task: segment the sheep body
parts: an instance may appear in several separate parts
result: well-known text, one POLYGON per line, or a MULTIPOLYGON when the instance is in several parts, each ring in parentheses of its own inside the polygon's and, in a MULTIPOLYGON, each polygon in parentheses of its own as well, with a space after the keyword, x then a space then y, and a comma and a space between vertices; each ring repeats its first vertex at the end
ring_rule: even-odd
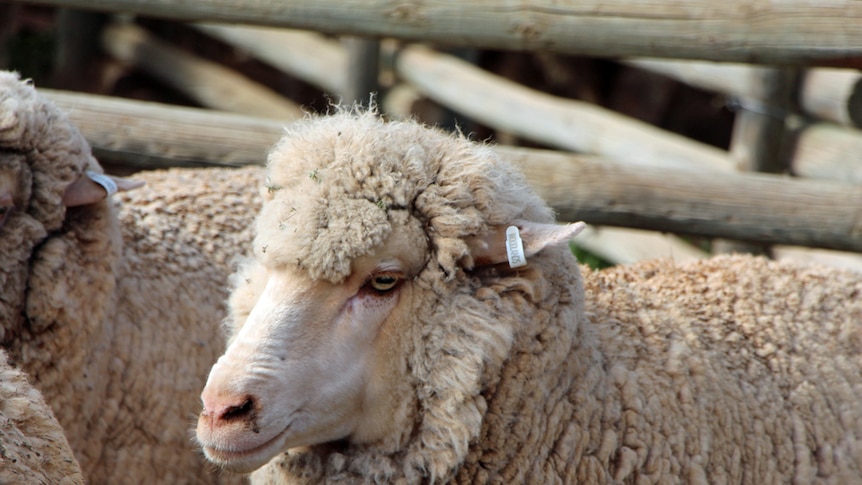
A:
POLYGON ((773 263, 750 257, 722 257, 680 266, 666 260, 583 275, 565 245, 540 244, 526 267, 513 270, 488 255, 500 226, 520 225, 529 246, 555 232, 550 211, 527 186, 523 178, 485 147, 411 123, 383 123, 371 113, 341 113, 291 127, 270 155, 264 205, 257 222, 254 259, 236 278, 227 321, 234 327, 229 348, 210 372, 197 434, 211 460, 237 470, 253 469, 251 483, 772 483, 862 483, 862 277, 854 273, 773 263), (366 282, 391 260, 399 260, 397 296, 365 296, 366 282), (315 416, 316 387, 329 389, 337 383, 349 387, 341 400, 319 405, 323 439, 307 433, 291 441, 315 416), (329 366, 354 353, 359 356, 352 366, 371 370, 346 384, 329 366), (351 320, 350 313, 377 316, 362 305, 392 312, 375 320, 351 320), (334 424, 331 417, 346 399, 358 402, 334 424), (328 306, 337 319, 331 328, 320 321, 328 306), (283 390, 318 376, 302 393, 283 390), (343 338, 344 328, 354 329, 356 338, 343 338), (345 305, 332 294, 350 293, 345 305))
POLYGON ((80 469, 61 427, 40 393, 29 382, 24 373, 10 365, 4 351, 0 350, 0 484, 76 485, 84 483, 80 469))
POLYGON ((203 375, 224 347, 218 323, 224 318, 224 284, 237 248, 250 241, 249 222, 259 204, 254 188, 261 183, 260 169, 176 170, 135 175, 149 183, 147 187, 79 207, 63 207, 64 193, 88 170, 101 171, 82 136, 59 110, 15 76, 4 72, 0 84, 0 141, 6 150, 0 162, 0 173, 15 173, 15 208, 0 230, 0 279, 3 283, 1 344, 41 391, 65 430, 88 483, 213 483, 239 479, 220 475, 202 459, 189 437, 190 420, 199 407, 198 395, 203 375))

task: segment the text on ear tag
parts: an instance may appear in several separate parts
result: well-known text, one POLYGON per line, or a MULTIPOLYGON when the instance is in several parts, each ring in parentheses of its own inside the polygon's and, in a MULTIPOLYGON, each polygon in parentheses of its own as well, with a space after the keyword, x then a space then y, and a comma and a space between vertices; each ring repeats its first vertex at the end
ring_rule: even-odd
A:
POLYGON ((514 226, 509 226, 506 230, 506 250, 509 264, 511 268, 518 268, 526 265, 526 259, 523 246, 518 227, 514 226))

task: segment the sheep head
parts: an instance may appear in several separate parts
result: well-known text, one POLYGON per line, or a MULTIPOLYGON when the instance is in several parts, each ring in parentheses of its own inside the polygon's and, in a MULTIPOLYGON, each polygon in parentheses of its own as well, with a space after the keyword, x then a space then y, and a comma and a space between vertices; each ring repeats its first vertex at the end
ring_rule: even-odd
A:
POLYGON ((307 447, 320 451, 337 441, 387 455, 408 447, 416 450, 410 473, 440 478, 451 472, 466 455, 469 442, 478 436, 483 406, 482 387, 506 357, 514 330, 495 317, 500 308, 475 296, 485 278, 518 273, 508 268, 504 233, 511 224, 520 228, 528 259, 573 237, 584 225, 555 226, 549 210, 517 172, 497 158, 489 148, 413 123, 384 123, 372 113, 340 113, 294 125, 270 154, 264 206, 257 220, 253 260, 237 275, 227 324, 230 335, 228 351, 215 363, 202 394, 203 410, 198 420, 197 437, 208 459, 228 469, 244 473, 257 469, 285 450, 307 447), (430 462, 437 454, 446 458, 430 462))
MULTIPOLYGON (((104 234, 95 226, 107 224, 107 204, 96 204, 89 210, 80 209, 72 221, 66 211, 72 206, 88 206, 106 199, 106 190, 84 174, 88 171, 98 174, 101 170, 84 138, 59 109, 38 93, 30 83, 20 81, 16 73, 0 72, 0 286, 2 293, 0 300, 0 343, 8 344, 24 332, 39 332, 51 325, 61 311, 87 311, 67 308, 62 299, 66 282, 58 277, 61 266, 74 264, 73 254, 79 247, 78 237, 87 238, 86 234, 104 234), (52 241, 45 241, 52 234, 52 241)), ((133 188, 138 184, 121 182, 118 188, 133 188)), ((103 267, 91 271, 106 272, 103 267)), ((88 244, 92 251, 98 245, 88 244)))

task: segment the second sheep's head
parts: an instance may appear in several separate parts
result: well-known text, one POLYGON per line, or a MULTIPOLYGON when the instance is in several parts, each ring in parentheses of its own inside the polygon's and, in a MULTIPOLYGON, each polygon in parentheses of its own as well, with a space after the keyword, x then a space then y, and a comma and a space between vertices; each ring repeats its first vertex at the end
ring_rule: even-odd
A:
POLYGON ((78 311, 64 304, 61 287, 66 282, 55 278, 61 266, 79 265, 72 273, 81 274, 92 271, 95 275, 104 269, 89 264, 96 257, 71 254, 82 247, 76 244, 77 237, 94 231, 92 224, 108 224, 101 214, 109 210, 105 199, 110 195, 97 180, 111 184, 114 190, 127 190, 141 186, 137 182, 114 179, 103 174, 85 139, 63 112, 39 93, 30 81, 22 81, 17 73, 0 70, 0 290, 0 343, 9 346, 15 355, 13 342, 26 332, 40 332, 53 326, 60 314, 78 311))
POLYGON ((504 231, 512 224, 520 228, 527 257, 539 261, 545 251, 566 251, 565 243, 580 231, 583 224, 555 225, 551 209, 528 187, 523 176, 486 146, 412 122, 383 122, 374 112, 340 113, 295 123, 269 155, 264 207, 257 220, 254 256, 236 276, 227 322, 230 346, 212 369, 202 395, 203 407, 196 434, 208 459, 232 471, 252 472, 286 449, 319 445, 337 440, 390 452, 410 445, 425 428, 447 425, 446 440, 462 454, 480 430, 481 384, 501 364, 510 347, 514 329, 495 324, 495 304, 476 298, 476 292, 496 275, 516 273, 508 266, 504 231), (457 419, 422 414, 431 399, 444 400, 457 419))

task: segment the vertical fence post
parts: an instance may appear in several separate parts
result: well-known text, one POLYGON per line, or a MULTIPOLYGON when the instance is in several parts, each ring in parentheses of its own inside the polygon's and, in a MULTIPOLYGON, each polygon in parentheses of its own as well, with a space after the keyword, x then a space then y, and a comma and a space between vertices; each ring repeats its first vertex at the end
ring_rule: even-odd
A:
POLYGON ((94 59, 100 52, 100 38, 101 32, 107 20, 107 15, 103 13, 78 10, 63 8, 58 11, 57 26, 57 47, 55 55, 55 66, 53 76, 53 83, 74 90, 86 90, 98 86, 99 80, 95 78, 93 69, 94 59))
POLYGON ((353 37, 346 37, 344 42, 348 55, 347 71, 345 89, 342 95, 342 103, 346 105, 355 105, 368 106, 372 95, 376 96, 379 90, 379 68, 380 46, 379 40, 353 37))
POLYGON ((0 2, 0 69, 7 69, 9 62, 8 50, 7 43, 14 30, 14 23, 17 11, 20 7, 16 4, 12 3, 4 3, 0 2))
MULTIPOLYGON (((730 154, 739 171, 760 172, 777 174, 786 172, 788 167, 784 167, 785 155, 789 138, 787 131, 787 117, 793 108, 794 93, 797 89, 797 72, 794 68, 780 67, 769 67, 752 71, 750 75, 753 94, 750 98, 732 100, 733 105, 738 111, 734 121, 730 150, 730 154)), ((720 239, 713 242, 713 252, 733 252, 769 255, 771 250, 768 246, 720 239)))

